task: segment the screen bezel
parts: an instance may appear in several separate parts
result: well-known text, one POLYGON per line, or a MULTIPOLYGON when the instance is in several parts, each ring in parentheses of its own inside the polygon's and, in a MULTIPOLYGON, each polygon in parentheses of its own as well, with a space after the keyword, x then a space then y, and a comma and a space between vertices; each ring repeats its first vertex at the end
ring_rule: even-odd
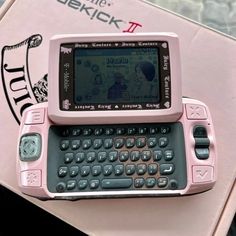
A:
POLYGON ((167 41, 161 40, 156 40, 144 41, 140 40, 138 41, 116 41, 108 42, 110 41, 98 42, 84 42, 64 43, 60 44, 59 61, 59 101, 60 110, 65 111, 106 111, 139 110, 162 110, 171 108, 172 103, 171 92, 171 69, 170 60, 169 45, 167 41), (91 48, 93 49, 116 48, 157 48, 159 64, 157 66, 159 70, 159 91, 160 101, 157 103, 152 102, 146 103, 112 103, 108 104, 102 103, 103 104, 95 103, 89 103, 81 105, 77 104, 74 100, 75 87, 74 74, 74 51, 80 49, 87 49, 91 48))

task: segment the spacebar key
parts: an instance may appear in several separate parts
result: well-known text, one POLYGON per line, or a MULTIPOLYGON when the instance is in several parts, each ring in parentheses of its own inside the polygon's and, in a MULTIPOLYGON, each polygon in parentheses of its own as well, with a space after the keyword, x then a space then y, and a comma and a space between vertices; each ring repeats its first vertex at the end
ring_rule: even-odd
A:
POLYGON ((119 179, 103 179, 102 182, 102 188, 107 189, 116 189, 125 188, 129 188, 132 184, 133 183, 132 178, 121 178, 119 179))

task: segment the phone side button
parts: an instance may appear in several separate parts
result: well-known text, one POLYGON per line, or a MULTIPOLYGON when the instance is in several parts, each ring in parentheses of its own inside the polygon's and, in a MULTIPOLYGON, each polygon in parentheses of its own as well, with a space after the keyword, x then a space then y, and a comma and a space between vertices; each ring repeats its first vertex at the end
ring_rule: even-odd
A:
POLYGON ((187 119, 192 120, 205 120, 209 117, 207 117, 207 113, 205 107, 201 105, 191 104, 187 104, 185 105, 186 107, 186 111, 187 119))
POLYGON ((27 171, 22 171, 21 174, 21 184, 26 187, 40 187, 41 185, 41 170, 25 170, 27 171))
POLYGON ((193 166, 192 168, 193 182, 196 183, 209 182, 213 181, 214 173, 214 168, 211 166, 193 166))
POLYGON ((26 125, 39 124, 43 124, 44 122, 44 116, 45 112, 44 108, 38 108, 40 109, 36 109, 27 111, 25 122, 26 125))

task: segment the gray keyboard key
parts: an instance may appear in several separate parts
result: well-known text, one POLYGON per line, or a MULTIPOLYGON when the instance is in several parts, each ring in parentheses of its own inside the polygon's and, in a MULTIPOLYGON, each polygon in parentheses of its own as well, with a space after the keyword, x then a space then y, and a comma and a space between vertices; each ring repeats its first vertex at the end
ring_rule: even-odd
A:
POLYGON ((118 179, 118 178, 116 179, 103 179, 102 182, 102 188, 107 189, 116 189, 125 188, 129 188, 132 184, 133 183, 132 178, 122 178, 118 179))

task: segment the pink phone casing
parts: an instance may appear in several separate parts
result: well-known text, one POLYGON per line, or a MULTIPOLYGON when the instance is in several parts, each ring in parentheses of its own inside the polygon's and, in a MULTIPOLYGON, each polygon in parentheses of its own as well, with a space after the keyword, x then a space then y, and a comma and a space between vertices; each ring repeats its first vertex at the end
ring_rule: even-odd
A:
MULTIPOLYGON (((101 191, 79 192, 51 193, 47 187, 47 161, 48 139, 48 133, 50 125, 54 124, 48 117, 48 103, 43 103, 34 105, 26 110, 23 114, 22 120, 19 133, 17 161, 17 165, 18 183, 20 188, 23 193, 42 199, 51 199, 55 198, 68 199, 74 199, 88 197, 110 197, 143 196, 165 196, 193 194, 205 191, 211 189, 215 184, 217 173, 216 174, 217 169, 216 144, 214 130, 211 116, 208 107, 203 103, 194 99, 182 98, 182 104, 183 114, 177 121, 182 123, 184 132, 184 137, 186 157, 187 175, 187 184, 185 188, 181 190, 137 190, 101 191), (42 144, 40 156, 38 160, 29 162, 21 161, 19 155, 19 147, 21 136, 29 133, 37 133, 41 135, 41 140, 42 144), (206 127, 207 132, 210 143, 209 149, 210 151, 208 160, 199 160, 196 156, 194 148, 195 142, 193 135, 193 129, 197 124, 206 127)), ((107 118, 102 118, 99 123, 107 124, 107 118)), ((115 125, 118 119, 114 119, 114 123, 115 125)), ((143 123, 145 123, 145 118, 143 118, 143 123)), ((87 124, 91 124, 89 119, 87 124)), ((85 120, 82 124, 86 123, 85 120)))

